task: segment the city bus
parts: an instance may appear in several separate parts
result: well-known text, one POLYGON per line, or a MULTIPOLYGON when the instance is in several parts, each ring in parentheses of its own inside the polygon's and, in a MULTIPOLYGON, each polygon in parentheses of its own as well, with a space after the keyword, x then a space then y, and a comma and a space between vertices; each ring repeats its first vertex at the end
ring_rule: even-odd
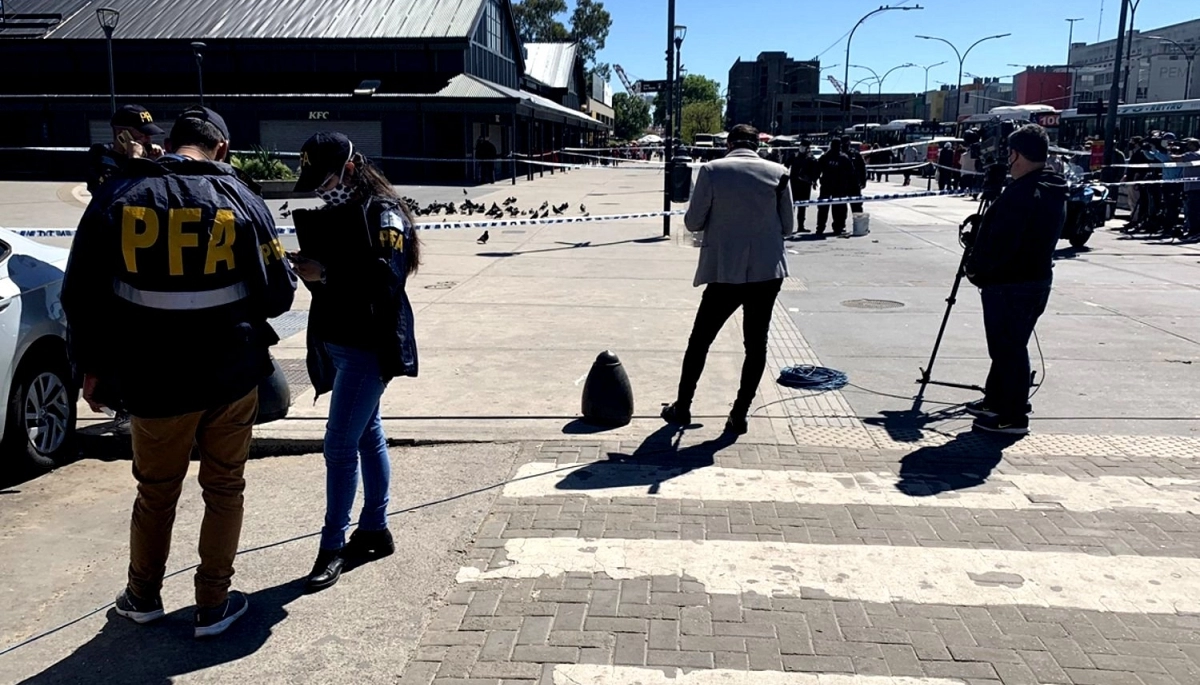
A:
MULTIPOLYGON (((1174 132, 1178 138, 1200 137, 1200 99, 1191 99, 1163 102, 1120 105, 1117 110, 1117 140, 1123 141, 1135 136, 1146 136, 1153 130, 1174 132)), ((1090 136, 1104 136, 1106 115, 1080 114, 1077 107, 1061 112, 1060 139, 1063 144, 1072 145, 1081 143, 1090 136)))

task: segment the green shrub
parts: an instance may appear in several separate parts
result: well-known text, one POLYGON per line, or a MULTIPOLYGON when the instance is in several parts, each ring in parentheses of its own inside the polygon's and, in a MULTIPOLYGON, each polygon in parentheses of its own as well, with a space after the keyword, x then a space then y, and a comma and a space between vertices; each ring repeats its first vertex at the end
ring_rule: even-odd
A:
POLYGON ((241 156, 235 155, 231 156, 230 163, 257 181, 281 180, 293 180, 297 177, 292 169, 272 152, 256 146, 249 155, 241 156))

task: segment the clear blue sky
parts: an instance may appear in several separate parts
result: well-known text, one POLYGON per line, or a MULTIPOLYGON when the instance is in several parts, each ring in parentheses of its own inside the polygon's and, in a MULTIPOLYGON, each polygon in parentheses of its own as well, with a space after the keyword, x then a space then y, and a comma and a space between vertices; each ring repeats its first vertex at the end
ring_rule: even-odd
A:
MULTIPOLYGON (((957 61, 950 47, 940 42, 913 38, 916 33, 944 37, 963 50, 982 36, 1012 32, 1013 36, 980 44, 968 56, 964 70, 979 76, 1009 77, 1020 70, 1007 64, 1065 64, 1069 26, 1065 18, 1084 17, 1075 23, 1074 42, 1093 42, 1115 38, 1121 0, 893 0, 892 5, 921 5, 924 10, 880 12, 859 27, 851 47, 851 62, 868 66, 880 74, 906 61, 928 66, 944 60, 948 63, 928 71, 931 90, 941 81, 953 84, 957 78, 957 61)), ((762 51, 784 51, 796 59, 808 59, 820 54, 821 66, 845 63, 845 35, 861 16, 885 3, 874 0, 677 0, 676 22, 689 28, 682 50, 682 60, 689 73, 702 74, 725 85, 734 59, 753 60, 762 51)), ((665 79, 666 0, 602 0, 614 24, 599 60, 623 66, 631 79, 665 79)), ((1200 0, 1142 0, 1134 17, 1137 30, 1147 30, 1200 17, 1200 0)), ((925 69, 907 68, 894 71, 883 84, 886 92, 919 92, 924 88, 925 69)), ((850 68, 850 82, 871 75, 867 70, 850 68)), ((843 66, 821 72, 843 78, 843 66)), ((614 71, 612 82, 615 93, 624 91, 614 71)), ((833 86, 824 78, 822 92, 833 92, 833 86)))

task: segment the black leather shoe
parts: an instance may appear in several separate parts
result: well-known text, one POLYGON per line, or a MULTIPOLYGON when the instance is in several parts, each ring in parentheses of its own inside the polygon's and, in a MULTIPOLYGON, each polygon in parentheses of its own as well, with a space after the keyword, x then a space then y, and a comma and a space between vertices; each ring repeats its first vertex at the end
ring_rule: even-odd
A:
POLYGON ((690 407, 683 406, 678 403, 673 403, 662 407, 661 416, 666 423, 684 426, 691 425, 691 420, 690 407))
POLYGON ((342 557, 354 561, 369 561, 384 558, 394 553, 395 549, 393 537, 387 528, 373 531, 357 529, 351 534, 349 541, 343 550, 342 557))
POLYGON ((727 420, 725 427, 725 432, 732 435, 745 435, 748 431, 748 421, 745 414, 731 414, 727 420))
POLYGON ((344 562, 341 549, 335 550, 320 550, 312 570, 307 578, 306 587, 307 592, 316 592, 330 587, 338 582, 341 574, 344 562))

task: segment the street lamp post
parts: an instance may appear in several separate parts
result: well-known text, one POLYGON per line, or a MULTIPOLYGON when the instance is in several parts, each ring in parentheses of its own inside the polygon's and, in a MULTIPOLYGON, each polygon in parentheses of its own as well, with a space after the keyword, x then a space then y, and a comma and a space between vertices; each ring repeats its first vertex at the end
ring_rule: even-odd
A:
POLYGON ((1144 36, 1147 38, 1156 39, 1172 45, 1182 53, 1186 60, 1187 64, 1185 86, 1183 99, 1186 100, 1190 99, 1190 89, 1192 77, 1192 69, 1193 61, 1197 54, 1200 50, 1200 46, 1194 47, 1190 53, 1179 43, 1169 38, 1158 36, 1144 36))
MULTIPOLYGON (((916 67, 916 65, 910 62, 896 66, 885 72, 878 82, 878 96, 880 100, 882 100, 882 96, 883 84, 887 77, 894 71, 904 68, 916 67)), ((881 111, 880 121, 882 124, 882 113, 881 111)), ((881 102, 880 106, 882 110, 884 108, 881 102)))
POLYGON ((928 91, 929 73, 930 69, 940 66, 946 63, 946 61, 942 61, 929 66, 915 65, 925 70, 924 89, 922 95, 922 101, 924 106, 925 114, 924 119, 932 119, 932 112, 929 106, 928 99, 928 91))
MULTIPOLYGON (((1136 13, 1141 0, 1122 0, 1123 7, 1128 2, 1129 15, 1124 72, 1124 81, 1122 91, 1126 102, 1130 102, 1129 92, 1128 88, 1130 76, 1130 70, 1132 66, 1132 46, 1136 13)), ((1140 85, 1140 56, 1139 54, 1138 77, 1137 85, 1140 85)), ((1137 102, 1136 84, 1135 91, 1132 102, 1137 102)), ((1117 42, 1117 49, 1120 50, 1120 42, 1117 42)))
POLYGON ((963 66, 966 58, 974 47, 988 40, 997 39, 1010 36, 1011 32, 984 37, 976 41, 968 47, 966 51, 960 54, 956 46, 948 40, 942 38, 924 35, 917 35, 916 37, 921 39, 934 40, 942 42, 950 46, 954 51, 959 62, 959 71, 956 91, 955 114, 955 123, 957 127, 959 117, 962 98, 962 87, 963 66))
POLYGON ((675 49, 676 75, 675 73, 676 95, 676 106, 677 110, 675 138, 681 140, 682 136, 683 86, 683 68, 680 51, 687 32, 687 27, 682 25, 676 25, 673 34, 673 38, 675 49))
MULTIPOLYGON (((871 72, 874 79, 874 83, 878 84, 880 80, 878 73, 869 67, 861 65, 853 64, 849 66, 857 68, 861 68, 871 72)), ((866 112, 866 121, 863 123, 870 123, 871 107, 869 103, 866 112)), ((870 94, 870 90, 871 84, 868 82, 868 97, 870 94)), ((859 83, 867 79, 863 79, 858 82, 859 83)), ((850 89, 851 94, 854 89, 850 89)), ((870 102, 869 96, 867 101, 870 102)), ((852 123, 852 116, 851 119, 851 124, 852 123)))
MULTIPOLYGON (((1070 92, 1073 96, 1074 90, 1074 77, 1071 66, 1071 59, 1070 55, 1073 42, 1073 30, 1075 22, 1083 20, 1085 18, 1067 18, 1066 21, 1070 24, 1068 43, 1068 49, 1066 65, 1068 75, 1070 82, 1070 92)), ((1068 105, 1073 104, 1073 97, 1068 105)))
POLYGON ((851 45, 854 34, 859 26, 869 18, 875 14, 886 11, 897 10, 907 11, 912 10, 920 10, 925 9, 919 5, 915 5, 910 7, 900 6, 881 6, 860 18, 851 31, 847 39, 843 85, 845 83, 848 89, 844 97, 845 101, 842 108, 844 119, 848 119, 852 104, 852 90, 849 90, 849 77, 848 73, 850 65, 850 53, 851 45))
POLYGON ((674 90, 673 84, 675 76, 675 52, 673 48, 675 44, 677 28, 675 21, 676 7, 675 0, 668 0, 667 33, 666 58, 666 80, 669 85, 667 101, 666 142, 664 153, 665 171, 664 175, 663 228, 663 236, 670 236, 670 214, 673 185, 672 181, 673 151, 674 146, 671 141, 671 135, 674 130, 674 114, 673 110, 674 90))
POLYGON ((115 91, 115 76, 113 58, 112 36, 118 24, 120 13, 114 9, 101 7, 96 10, 97 19, 106 37, 110 99, 111 114, 115 114, 116 110, 115 91))
POLYGON ((198 72, 198 92, 200 105, 204 106, 203 74, 202 69, 203 55, 201 51, 207 47, 205 43, 197 41, 190 44, 193 50, 198 72))

